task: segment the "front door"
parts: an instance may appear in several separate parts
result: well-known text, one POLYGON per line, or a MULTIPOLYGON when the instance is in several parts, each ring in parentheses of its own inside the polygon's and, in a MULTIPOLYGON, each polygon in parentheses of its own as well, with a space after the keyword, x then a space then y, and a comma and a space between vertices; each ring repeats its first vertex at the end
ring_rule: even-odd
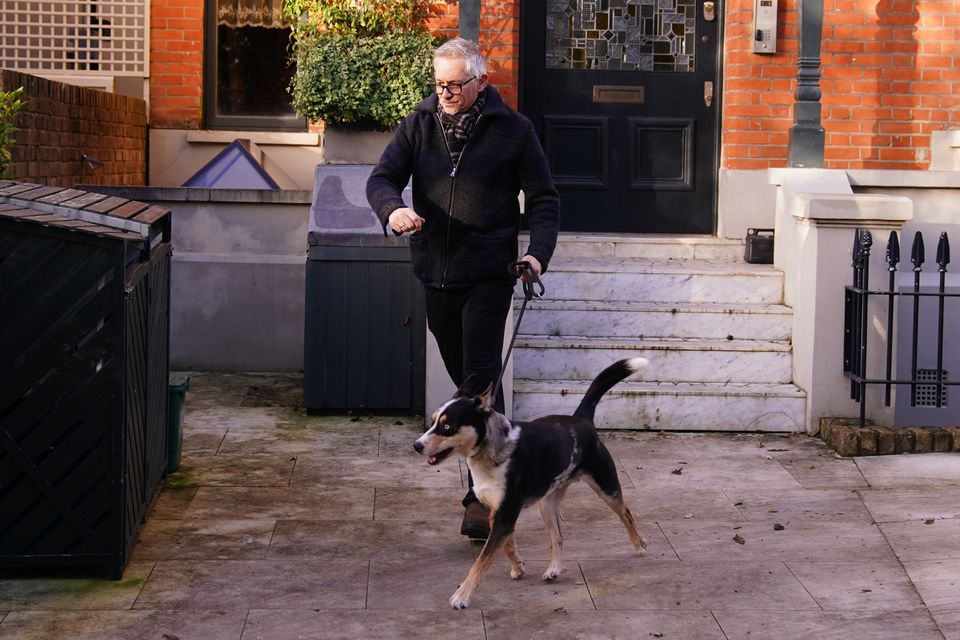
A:
POLYGON ((711 234, 715 229, 719 78, 717 59, 721 3, 707 0, 523 0, 521 20, 520 109, 536 126, 561 196, 561 230, 591 232, 678 233, 711 234))

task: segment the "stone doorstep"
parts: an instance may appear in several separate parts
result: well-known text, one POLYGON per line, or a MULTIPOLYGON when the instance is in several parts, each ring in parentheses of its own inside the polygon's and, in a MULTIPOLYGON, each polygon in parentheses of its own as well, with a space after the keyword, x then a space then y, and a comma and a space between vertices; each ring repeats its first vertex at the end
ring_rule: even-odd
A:
POLYGON ((859 420, 854 418, 822 418, 820 422, 819 436, 833 449, 842 456, 888 455, 906 453, 960 452, 960 427, 909 427, 896 429, 867 423, 864 427, 859 427, 859 420))

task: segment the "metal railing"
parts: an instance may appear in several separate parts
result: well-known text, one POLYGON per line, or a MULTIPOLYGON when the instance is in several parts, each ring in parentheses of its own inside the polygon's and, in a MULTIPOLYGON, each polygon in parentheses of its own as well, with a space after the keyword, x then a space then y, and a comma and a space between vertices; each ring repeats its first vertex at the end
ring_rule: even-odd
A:
POLYGON ((950 262, 949 240, 945 232, 940 234, 936 256, 939 278, 937 287, 921 287, 921 276, 925 259, 923 236, 918 230, 914 237, 910 259, 913 266, 913 288, 899 288, 897 284, 898 266, 900 262, 900 245, 896 231, 890 233, 886 248, 887 280, 886 289, 870 290, 869 285, 869 261, 873 238, 868 230, 858 229, 854 233, 853 256, 853 283, 845 288, 843 371, 851 380, 851 398, 859 403, 859 426, 865 425, 866 397, 867 385, 884 385, 884 406, 889 407, 891 403, 891 390, 893 385, 911 385, 910 406, 916 406, 918 391, 926 389, 933 392, 933 404, 940 409, 946 394, 946 387, 960 382, 948 380, 943 367, 944 350, 945 302, 947 298, 960 298, 960 292, 946 290, 947 266, 950 262), (869 302, 878 297, 887 301, 885 333, 885 377, 871 378, 867 376, 869 302), (910 379, 898 379, 893 376, 894 334, 895 309, 897 301, 906 296, 912 304, 912 322, 910 326, 910 379), (921 330, 933 326, 933 321, 925 316, 921 319, 921 301, 925 298, 934 298, 937 304, 936 321, 936 367, 933 371, 918 369, 918 343, 921 330))

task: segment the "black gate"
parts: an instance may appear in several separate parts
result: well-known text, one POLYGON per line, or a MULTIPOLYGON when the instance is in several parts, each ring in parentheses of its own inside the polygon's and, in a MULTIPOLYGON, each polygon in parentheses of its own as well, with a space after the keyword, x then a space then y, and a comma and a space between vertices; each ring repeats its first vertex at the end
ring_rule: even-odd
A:
POLYGON ((0 565, 8 566, 92 565, 105 567, 119 578, 138 530, 166 466, 167 447, 170 233, 170 218, 166 209, 75 190, 2 182, 0 190, 0 422, 0 565))
POLYGON ((913 288, 903 289, 897 286, 898 266, 900 262, 900 243, 896 232, 890 232, 886 248, 887 280, 885 289, 870 289, 869 259, 873 241, 872 235, 868 230, 857 229, 854 236, 853 253, 853 283, 845 289, 845 311, 843 369, 851 381, 851 398, 859 403, 859 415, 860 427, 865 423, 865 400, 868 385, 882 385, 884 390, 884 406, 890 406, 893 385, 911 385, 910 404, 915 407, 919 387, 928 387, 935 407, 940 408, 947 386, 960 384, 960 381, 947 380, 944 374, 945 303, 948 298, 960 298, 960 292, 950 291, 946 285, 947 266, 950 262, 949 238, 945 232, 940 234, 936 257, 938 284, 934 287, 921 287, 921 277, 926 259, 923 237, 919 230, 914 237, 910 259, 913 266, 913 288), (885 325, 886 341, 884 358, 885 374, 882 378, 868 378, 868 324, 870 299, 886 298, 887 310, 885 325), (910 328, 910 376, 906 379, 897 379, 893 373, 895 310, 897 301, 907 297, 911 305, 912 317, 910 328), (918 367, 919 339, 922 332, 935 332, 936 365, 929 376, 918 367), (923 299, 935 300, 937 312, 932 317, 920 315, 923 299))

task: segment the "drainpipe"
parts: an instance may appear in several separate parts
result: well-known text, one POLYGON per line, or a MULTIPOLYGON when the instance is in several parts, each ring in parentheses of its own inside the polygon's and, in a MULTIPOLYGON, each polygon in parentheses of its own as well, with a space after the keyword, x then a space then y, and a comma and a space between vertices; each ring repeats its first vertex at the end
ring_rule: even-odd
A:
POLYGON ((825 135, 821 122, 820 86, 821 70, 820 50, 823 21, 823 0, 800 0, 799 52, 797 82, 795 94, 794 123, 789 132, 788 167, 824 168, 824 157, 825 135))
POLYGON ((459 5, 459 13, 458 17, 459 23, 459 36, 478 43, 480 15, 480 0, 460 0, 459 5))

